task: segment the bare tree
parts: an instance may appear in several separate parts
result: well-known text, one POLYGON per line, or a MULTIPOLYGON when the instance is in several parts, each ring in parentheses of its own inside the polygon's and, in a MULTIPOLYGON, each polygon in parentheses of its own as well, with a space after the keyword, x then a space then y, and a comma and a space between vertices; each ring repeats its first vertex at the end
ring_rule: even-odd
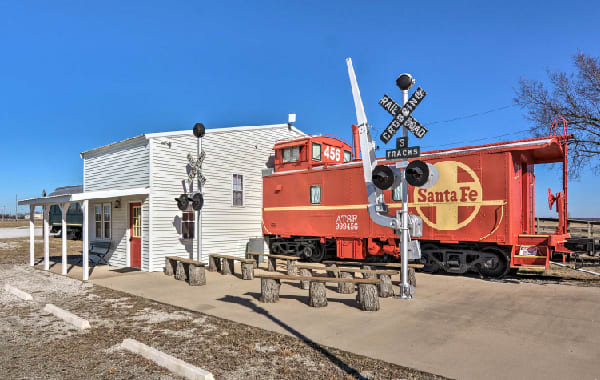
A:
MULTIPOLYGON (((594 58, 587 54, 580 52, 573 57, 576 73, 568 74, 561 72, 548 72, 551 88, 550 92, 541 81, 526 79, 520 79, 514 102, 527 110, 526 118, 534 123, 530 130, 535 136, 548 136, 552 120, 558 116, 562 116, 568 121, 568 133, 573 134, 574 138, 569 143, 570 163, 571 175, 577 177, 583 167, 590 166, 596 173, 600 173, 600 57, 594 58)), ((562 124, 559 129, 562 134, 562 124)))

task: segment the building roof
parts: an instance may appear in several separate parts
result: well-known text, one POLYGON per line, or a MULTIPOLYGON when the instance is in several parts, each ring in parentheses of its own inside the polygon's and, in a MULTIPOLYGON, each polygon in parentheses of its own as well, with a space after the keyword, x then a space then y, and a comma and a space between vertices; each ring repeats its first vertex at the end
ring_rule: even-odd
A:
POLYGON ((103 199, 136 195, 148 195, 151 190, 147 187, 142 188, 119 189, 115 190, 106 190, 72 193, 65 193, 43 197, 31 198, 18 201, 18 205, 38 205, 55 204, 67 202, 76 202, 84 200, 99 199, 103 199))
MULTIPOLYGON (((193 136, 192 130, 168 131, 169 132, 150 133, 144 134, 108 144, 79 153, 82 158, 88 154, 97 152, 108 148, 125 144, 137 140, 165 137, 187 135, 193 136)), ((241 131, 279 128, 288 127, 287 123, 283 124, 278 124, 254 126, 241 126, 218 128, 205 129, 207 134, 222 133, 241 131)), ((305 134, 292 125, 291 129, 301 134, 305 134)))

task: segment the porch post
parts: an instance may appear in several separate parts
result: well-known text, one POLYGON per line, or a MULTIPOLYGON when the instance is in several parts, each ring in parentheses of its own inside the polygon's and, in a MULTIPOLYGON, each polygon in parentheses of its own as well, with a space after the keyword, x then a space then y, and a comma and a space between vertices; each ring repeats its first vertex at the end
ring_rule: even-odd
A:
POLYGON ((30 266, 34 266, 35 256, 35 228, 34 223, 35 211, 35 207, 34 205, 30 205, 30 221, 29 225, 30 239, 30 266))
POLYGON ((89 200, 85 199, 82 203, 83 220, 82 227, 82 240, 83 248, 82 246, 83 260, 83 281, 87 281, 89 278, 89 224, 89 200))
POLYGON ((44 240, 44 270, 49 270, 49 215, 50 205, 46 203, 43 207, 43 218, 44 240))
POLYGON ((62 234, 62 266, 61 275, 67 275, 67 225, 66 221, 67 211, 70 205, 69 201, 61 204, 60 205, 62 217, 62 224, 61 228, 62 234))

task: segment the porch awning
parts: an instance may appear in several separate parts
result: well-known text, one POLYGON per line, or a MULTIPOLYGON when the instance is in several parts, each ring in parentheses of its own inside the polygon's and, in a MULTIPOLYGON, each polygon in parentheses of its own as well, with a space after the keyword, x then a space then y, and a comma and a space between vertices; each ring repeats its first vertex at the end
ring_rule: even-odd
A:
POLYGON ((136 188, 124 189, 106 190, 85 192, 70 194, 64 194, 44 197, 32 198, 21 200, 18 201, 18 205, 30 205, 34 206, 39 205, 57 204, 67 202, 77 202, 85 200, 99 199, 103 199, 136 195, 148 195, 151 190, 147 187, 143 188, 136 188))

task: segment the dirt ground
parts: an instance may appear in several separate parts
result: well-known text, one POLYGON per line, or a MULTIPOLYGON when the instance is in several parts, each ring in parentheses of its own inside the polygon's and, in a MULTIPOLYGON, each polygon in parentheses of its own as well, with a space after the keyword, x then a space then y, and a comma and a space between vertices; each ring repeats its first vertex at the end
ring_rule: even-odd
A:
MULTIPOLYGON (((276 333, 160 303, 28 267, 28 240, 2 240, 0 245, 0 371, 4 378, 43 378, 48 379, 81 378, 83 373, 88 378, 167 379, 178 378, 168 371, 141 357, 120 349, 120 343, 126 338, 132 338, 211 372, 219 379, 323 378, 330 379, 364 378, 369 379, 441 379, 442 377, 377 360, 276 333), (83 331, 76 330, 42 309, 46 303, 51 303, 89 320, 91 328, 83 331), (32 294, 34 301, 24 301, 3 290, 6 283, 32 294)), ((69 241, 69 254, 79 254, 80 242, 69 241)), ((53 247, 51 253, 60 251, 60 239, 51 239, 53 247)), ((41 246, 35 251, 42 252, 41 246)))
MULTIPOLYGON (((14 219, 10 220, 0 221, 0 228, 9 227, 25 227, 23 226, 29 227, 29 220, 19 220, 15 221, 14 219)), ((37 227, 42 226, 43 224, 41 220, 35 220, 33 224, 37 227)))

